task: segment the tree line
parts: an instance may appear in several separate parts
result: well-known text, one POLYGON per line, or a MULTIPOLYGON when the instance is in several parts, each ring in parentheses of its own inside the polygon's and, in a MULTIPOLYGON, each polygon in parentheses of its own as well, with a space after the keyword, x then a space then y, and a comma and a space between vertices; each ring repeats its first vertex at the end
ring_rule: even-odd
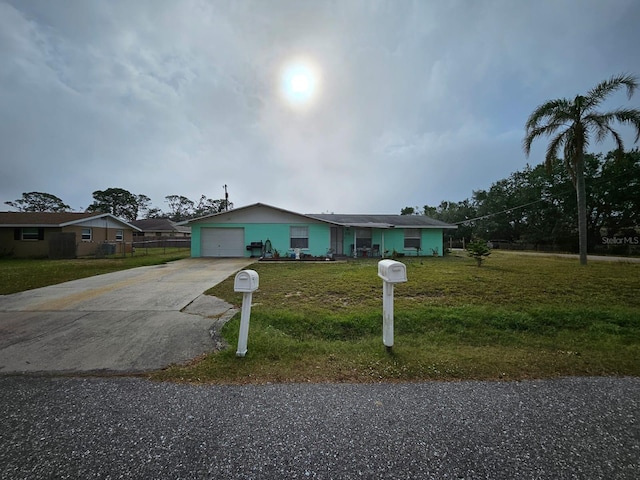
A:
MULTIPOLYGON (((166 218, 178 222, 225 211, 233 208, 233 203, 229 202, 228 198, 220 199, 210 199, 203 195, 196 202, 182 195, 169 195, 164 198, 169 207, 164 211, 151 205, 151 200, 148 196, 141 194, 134 194, 122 188, 107 188, 109 189, 93 191, 94 202, 87 208, 85 212, 108 213, 128 221, 140 219, 166 218)), ((66 212, 71 211, 70 206, 57 196, 43 192, 25 192, 20 199, 3 203, 24 212, 66 212)))
MULTIPOLYGON (((577 251, 579 247, 577 199, 572 179, 563 162, 557 159, 548 167, 543 164, 534 167, 528 166, 492 184, 488 190, 473 191, 471 198, 456 202, 442 201, 438 206, 406 207, 401 210, 401 214, 420 214, 458 226, 457 230, 450 231, 452 239, 456 241, 476 239, 517 244, 531 248, 577 251)), ((603 245, 602 237, 638 237, 640 226, 640 152, 637 148, 619 156, 619 152, 614 150, 606 154, 585 154, 584 169, 586 199, 587 243, 591 251, 595 251, 599 245, 603 245)))
MULTIPOLYGON (((474 192, 474 201, 459 205, 463 210, 477 208, 476 214, 480 213, 485 205, 504 208, 459 223, 468 224, 477 220, 475 235, 503 235, 535 242, 552 241, 555 246, 561 239, 567 239, 566 230, 572 228, 566 223, 572 214, 561 207, 572 200, 564 200, 553 192, 568 176, 575 191, 577 224, 578 249, 581 265, 587 265, 587 249, 593 249, 594 233, 603 234, 636 233, 638 222, 626 207, 637 199, 637 182, 621 186, 625 193, 618 204, 609 200, 615 191, 606 188, 598 200, 606 205, 602 208, 593 200, 594 193, 587 190, 587 179, 600 178, 601 182, 593 182, 591 186, 597 196, 597 186, 613 179, 605 177, 608 172, 624 167, 625 150, 621 135, 611 126, 614 122, 630 126, 636 131, 635 142, 640 141, 640 109, 620 107, 609 111, 597 110, 608 96, 620 89, 625 89, 629 100, 639 85, 636 75, 621 74, 601 82, 583 95, 578 94, 573 99, 559 98, 544 102, 531 113, 526 122, 523 149, 528 158, 534 140, 546 136, 548 140, 544 164, 548 175, 557 175, 555 183, 545 184, 544 178, 536 182, 534 171, 518 172, 508 179, 493 185, 489 192, 474 192), (609 153, 606 160, 615 160, 602 165, 597 155, 588 155, 586 150, 592 139, 599 143, 611 135, 617 148, 609 153), (500 195, 500 190, 508 190, 515 183, 520 204, 508 207, 500 195), (495 216, 508 213, 508 221, 496 226, 495 216), (540 200, 534 200, 527 196, 533 192, 538 192, 540 200), (534 206, 544 202, 550 205, 546 210, 534 206), (558 158, 561 150, 564 156, 560 169, 558 158), (631 198, 625 194, 632 190, 631 198), (524 181, 525 189, 519 188, 524 181)), ((631 243, 636 244, 639 237, 630 235, 631 243)), ((441 214, 436 207, 434 215, 441 214)), ((626 176, 624 171, 619 178, 626 176)))

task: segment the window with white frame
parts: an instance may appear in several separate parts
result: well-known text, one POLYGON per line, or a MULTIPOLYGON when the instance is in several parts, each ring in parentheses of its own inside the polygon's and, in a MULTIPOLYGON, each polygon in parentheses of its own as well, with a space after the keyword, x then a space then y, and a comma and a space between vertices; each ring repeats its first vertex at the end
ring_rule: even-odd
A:
POLYGON ((404 229, 404 249, 414 249, 418 250, 421 249, 421 233, 420 229, 404 229))
POLYGON ((90 228, 82 228, 81 235, 81 239, 84 241, 91 241, 92 239, 92 229, 90 228))
POLYGON ((296 248, 305 249, 309 249, 309 237, 308 226, 290 226, 290 248, 294 249, 296 248))
POLYGON ((116 230, 116 234, 115 237, 116 241, 122 241, 124 236, 123 234, 123 230, 116 230))

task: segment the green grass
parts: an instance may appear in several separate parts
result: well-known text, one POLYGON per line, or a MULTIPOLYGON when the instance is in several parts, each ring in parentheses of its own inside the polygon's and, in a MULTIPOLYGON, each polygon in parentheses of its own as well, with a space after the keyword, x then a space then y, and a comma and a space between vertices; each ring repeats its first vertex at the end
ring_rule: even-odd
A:
POLYGON ((68 260, 30 259, 16 259, 4 258, 0 259, 0 294, 4 295, 87 277, 136 267, 160 264, 190 256, 190 249, 183 249, 158 248, 156 249, 141 249, 132 256, 130 254, 125 257, 115 256, 104 258, 92 258, 68 260))
MULTIPOLYGON (((395 287, 395 346, 388 353, 382 343, 381 281, 377 276, 377 262, 256 264, 252 267, 260 274, 260 289, 254 294, 247 357, 235 357, 239 324, 239 314, 222 329, 230 348, 201 358, 187 366, 173 366, 152 376, 157 379, 217 383, 410 381, 468 379, 515 379, 583 375, 640 375, 640 264, 593 262, 583 268, 576 260, 545 256, 524 256, 495 252, 480 269, 473 260, 463 256, 406 259, 408 282, 395 287)), ((232 277, 208 292, 240 307, 243 296, 233 292, 232 277)))

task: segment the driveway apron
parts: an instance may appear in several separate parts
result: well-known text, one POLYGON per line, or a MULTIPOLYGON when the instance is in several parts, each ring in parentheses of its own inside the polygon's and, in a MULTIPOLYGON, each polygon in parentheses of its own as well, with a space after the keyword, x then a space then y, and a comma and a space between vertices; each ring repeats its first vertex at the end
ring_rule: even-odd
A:
POLYGON ((53 372, 86 372, 107 371, 124 373, 145 371, 163 368, 171 364, 184 362, 215 349, 216 344, 211 332, 237 313, 233 306, 213 297, 202 295, 204 291, 249 265, 254 259, 186 259, 162 265, 136 268, 78 280, 10 295, 0 296, 0 373, 53 372))

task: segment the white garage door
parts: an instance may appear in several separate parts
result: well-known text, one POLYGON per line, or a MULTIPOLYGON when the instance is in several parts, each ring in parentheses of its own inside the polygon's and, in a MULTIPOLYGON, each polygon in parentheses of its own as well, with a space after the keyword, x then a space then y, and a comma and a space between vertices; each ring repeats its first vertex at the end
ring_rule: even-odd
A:
POLYGON ((245 252, 244 237, 244 228, 201 228, 201 257, 243 257, 245 252))

